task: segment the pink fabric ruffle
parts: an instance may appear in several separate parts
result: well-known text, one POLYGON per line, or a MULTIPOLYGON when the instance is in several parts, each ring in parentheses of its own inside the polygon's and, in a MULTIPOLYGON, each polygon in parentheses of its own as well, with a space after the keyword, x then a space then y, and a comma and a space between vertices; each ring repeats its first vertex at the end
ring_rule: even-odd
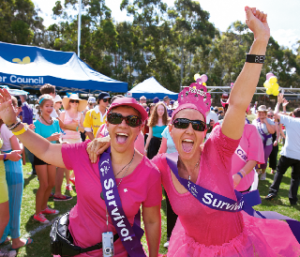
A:
POLYGON ((222 245, 215 245, 207 246, 198 243, 192 238, 187 235, 179 219, 178 218, 170 240, 170 245, 168 249, 168 257, 229 257, 243 257, 241 256, 254 257, 260 256, 267 257, 300 257, 300 246, 294 237, 289 227, 286 222, 275 220, 264 220, 251 217, 243 212, 243 214, 245 225, 243 232, 238 236, 234 238, 229 242, 222 245))

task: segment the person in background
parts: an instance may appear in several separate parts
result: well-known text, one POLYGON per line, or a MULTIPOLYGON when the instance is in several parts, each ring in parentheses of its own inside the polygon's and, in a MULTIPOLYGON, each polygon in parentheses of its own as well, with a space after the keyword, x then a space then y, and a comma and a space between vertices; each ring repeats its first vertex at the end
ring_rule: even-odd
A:
POLYGON ((218 112, 219 112, 217 105, 214 109, 214 111, 218 116, 218 112))
POLYGON ((88 111, 94 109, 94 108, 96 104, 96 98, 94 96, 90 96, 88 99, 87 104, 87 106, 83 113, 84 114, 84 118, 87 112, 88 111))
MULTIPOLYGON (((9 200, 9 221, 1 237, 0 244, 6 241, 8 235, 10 235, 12 239, 12 249, 16 250, 17 249, 33 242, 33 240, 29 238, 28 239, 20 238, 21 209, 24 183, 22 164, 20 155, 22 151, 19 142, 17 138, 7 127, 0 119, 0 130, 1 136, 3 140, 3 144, 0 150, 3 155, 4 162, 6 174, 6 180, 8 188, 9 200)), ((17 113, 18 109, 17 102, 16 98, 12 97, 12 104, 16 113, 17 113)))
POLYGON ((281 126, 278 120, 274 119, 274 114, 272 110, 270 110, 269 112, 268 110, 267 117, 275 122, 275 130, 276 130, 274 134, 272 134, 273 149, 269 157, 269 168, 271 168, 271 174, 274 174, 275 169, 276 170, 277 165, 277 161, 278 149, 279 151, 278 145, 280 134, 280 130, 281 126))
POLYGON ((146 104, 147 100, 145 96, 141 96, 140 99, 139 103, 140 101, 140 104, 146 104))
MULTIPOLYGON (((86 100, 79 99, 78 94, 72 94, 71 96, 62 100, 62 103, 65 111, 61 113, 60 118, 65 124, 71 123, 71 122, 75 121, 79 124, 78 131, 64 130, 64 134, 62 136, 62 142, 65 143, 73 144, 82 142, 81 136, 79 130, 84 131, 83 123, 84 117, 82 112, 86 109, 87 104, 86 100)), ((62 197, 65 201, 65 196, 61 194, 61 188, 63 180, 63 173, 56 176, 56 185, 54 197, 54 201, 59 201, 62 197)), ((71 180, 70 177, 70 171, 66 169, 64 171, 66 178, 66 188, 69 192, 73 190, 70 181, 74 181, 71 183, 75 183, 75 176, 71 174, 71 180)), ((73 198, 67 195, 68 201, 73 198)))
POLYGON ((144 132, 143 130, 144 138, 144 144, 146 144, 146 141, 149 134, 149 125, 148 127, 149 117, 151 117, 151 114, 155 106, 154 102, 153 104, 152 102, 150 105, 149 103, 148 113, 147 111, 148 115, 148 119, 145 121, 144 132))
POLYGON ((58 115, 59 118, 61 114, 61 110, 60 112, 62 105, 62 98, 58 95, 57 94, 54 98, 54 110, 55 110, 57 115, 58 115))
POLYGON ((161 144, 162 136, 161 134, 169 123, 169 120, 166 107, 164 103, 160 102, 160 103, 156 104, 148 123, 149 129, 149 134, 146 142, 145 149, 148 158, 151 159, 157 154, 161 144))
POLYGON ((283 176, 289 167, 292 167, 291 180, 290 185, 289 196, 289 200, 291 205, 296 205, 298 200, 297 195, 300 179, 300 108, 295 109, 292 113, 293 117, 285 115, 279 113, 279 109, 280 105, 284 102, 283 94, 279 94, 277 104, 275 108, 275 119, 279 119, 280 123, 284 125, 286 129, 286 141, 281 151, 281 157, 280 157, 273 183, 270 187, 269 192, 270 193, 266 196, 266 200, 272 200, 277 196, 279 189, 283 176))
MULTIPOLYGON (((29 125, 33 124, 33 110, 28 104, 26 100, 28 100, 27 99, 26 95, 20 95, 20 99, 22 103, 22 122, 27 124, 29 125)), ((26 147, 24 148, 25 156, 27 156, 29 161, 30 161, 32 169, 31 173, 32 175, 36 175, 36 173, 34 163, 34 156, 26 147)))
MULTIPOLYGON (((5 169, 4 160, 5 160, 9 159, 7 154, 0 154, 0 240, 2 237, 5 229, 9 222, 10 217, 9 208, 9 199, 8 188, 6 178, 6 173, 5 169)), ((3 257, 15 257, 17 253, 16 252, 15 250, 12 250, 4 252, 5 251, 0 250, 0 256, 3 257)), ((15 153, 16 160, 18 160, 22 157, 20 157, 21 151, 19 151, 15 153)), ((0 132, 0 148, 2 148, 3 144, 3 140, 0 132)), ((8 241, 6 237, 4 243, 8 241)), ((12 150, 11 154, 14 152, 12 150)), ((13 160, 12 157, 11 160, 13 160)))
POLYGON ((169 108, 170 102, 170 98, 167 96, 166 95, 163 99, 163 103, 164 103, 167 109, 168 116, 171 117, 172 115, 172 111, 170 107, 169 108))
MULTIPOLYGON (((176 223, 178 217, 174 212, 172 208, 168 197, 165 191, 164 192, 166 200, 166 206, 167 226, 167 241, 164 245, 165 249, 169 247, 169 242, 172 232, 173 229, 176 223)), ((162 135, 162 142, 158 152, 158 154, 169 153, 173 153, 177 152, 177 150, 173 140, 170 134, 170 125, 168 125, 164 130, 161 135, 162 135)))
POLYGON ((258 114, 258 118, 253 121, 252 123, 257 129, 261 137, 263 143, 264 149, 264 153, 265 161, 263 164, 259 164, 255 167, 260 175, 261 173, 260 180, 265 180, 266 178, 266 173, 267 163, 268 159, 273 147, 272 138, 272 134, 276 133, 275 132, 275 123, 271 119, 267 118, 267 109, 265 105, 260 105, 257 110, 258 114))
POLYGON ((93 140, 96 136, 97 132, 100 127, 100 126, 106 122, 107 114, 107 109, 109 102, 110 98, 111 98, 109 94, 105 92, 101 92, 98 97, 97 102, 98 106, 97 106, 93 109, 90 110, 86 113, 85 118, 83 124, 84 127, 87 135, 90 140, 93 140))
POLYGON ((159 98, 158 97, 154 97, 153 99, 153 103, 156 104, 159 102, 159 98))
POLYGON ((175 100, 171 100, 170 103, 170 109, 173 110, 174 108, 175 100))
MULTIPOLYGON (((44 214, 58 214, 59 211, 49 208, 47 204, 51 191, 55 184, 56 172, 56 167, 45 162, 40 159, 36 156, 34 156, 34 162, 39 181, 39 187, 36 194, 36 211, 34 217, 35 220, 44 223, 49 223, 49 220, 45 218, 44 214)), ((60 138, 60 131, 59 122, 57 119, 50 117, 54 109, 53 107, 54 105, 53 98, 49 94, 45 94, 40 96, 38 100, 40 107, 39 119, 34 122, 35 128, 35 133, 36 133, 45 138, 55 145, 60 138)))
MULTIPOLYGON (((251 125, 253 121, 254 120, 256 119, 256 114, 253 114, 251 110, 251 103, 247 109, 246 114, 246 116, 247 118, 250 123, 251 125)), ((252 105, 253 107, 253 104, 252 105)))

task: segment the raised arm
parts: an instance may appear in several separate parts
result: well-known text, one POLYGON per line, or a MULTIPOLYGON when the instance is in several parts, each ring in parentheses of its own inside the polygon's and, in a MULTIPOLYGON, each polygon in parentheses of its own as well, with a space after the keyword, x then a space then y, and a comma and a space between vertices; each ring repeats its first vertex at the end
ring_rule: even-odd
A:
MULTIPOLYGON (((65 168, 65 166, 62 158, 61 147, 63 146, 56 144, 51 144, 49 141, 35 133, 31 129, 27 129, 23 134, 24 125, 22 123, 12 130, 13 134, 19 132, 20 134, 16 136, 23 144, 26 148, 36 156, 47 163, 51 164, 55 166, 65 168)), ((9 127, 13 124, 16 124, 17 118, 11 102, 11 97, 6 89, 0 89, 0 115, 5 124, 9 127)))
MULTIPOLYGON (((262 68, 262 64, 254 63, 245 63, 245 64, 232 89, 229 100, 229 107, 224 119, 222 126, 222 133, 233 139, 238 139, 242 137, 245 121, 245 112, 250 103, 256 88, 262 68)), ((251 31, 254 33, 254 41, 248 54, 257 55, 265 55, 268 42, 270 35, 270 30, 267 21, 267 15, 254 8, 245 7, 246 15, 246 23, 251 31)))

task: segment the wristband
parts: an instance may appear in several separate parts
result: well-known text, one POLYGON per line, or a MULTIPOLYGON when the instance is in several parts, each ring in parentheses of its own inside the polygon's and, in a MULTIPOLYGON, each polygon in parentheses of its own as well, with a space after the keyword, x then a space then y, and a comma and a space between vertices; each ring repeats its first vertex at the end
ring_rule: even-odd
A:
POLYGON ((247 54, 246 57, 246 62, 250 63, 254 63, 263 64, 265 60, 266 56, 265 58, 265 55, 259 55, 247 54))
POLYGON ((243 176, 241 172, 237 172, 237 176, 238 174, 242 179, 243 177, 243 176))
POLYGON ((79 126, 77 126, 76 129, 77 133, 79 129, 79 126))
POLYGON ((13 134, 17 136, 22 134, 26 132, 28 128, 28 125, 27 124, 23 124, 23 128, 20 130, 16 132, 14 132, 12 131, 13 134))
POLYGON ((12 130, 18 126, 21 122, 21 121, 18 117, 15 122, 13 124, 9 125, 7 125, 8 129, 11 130, 12 130))
POLYGON ((7 156, 7 155, 8 154, 4 153, 3 161, 5 161, 7 156))

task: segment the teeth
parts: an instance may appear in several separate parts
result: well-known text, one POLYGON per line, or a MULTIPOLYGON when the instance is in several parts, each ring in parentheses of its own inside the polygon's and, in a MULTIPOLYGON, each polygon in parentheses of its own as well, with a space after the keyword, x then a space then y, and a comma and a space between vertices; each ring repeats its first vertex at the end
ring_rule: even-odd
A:
POLYGON ((117 133, 118 136, 124 136, 128 137, 128 135, 124 133, 117 133))
POLYGON ((182 141, 192 143, 195 141, 188 139, 186 139, 182 141))

